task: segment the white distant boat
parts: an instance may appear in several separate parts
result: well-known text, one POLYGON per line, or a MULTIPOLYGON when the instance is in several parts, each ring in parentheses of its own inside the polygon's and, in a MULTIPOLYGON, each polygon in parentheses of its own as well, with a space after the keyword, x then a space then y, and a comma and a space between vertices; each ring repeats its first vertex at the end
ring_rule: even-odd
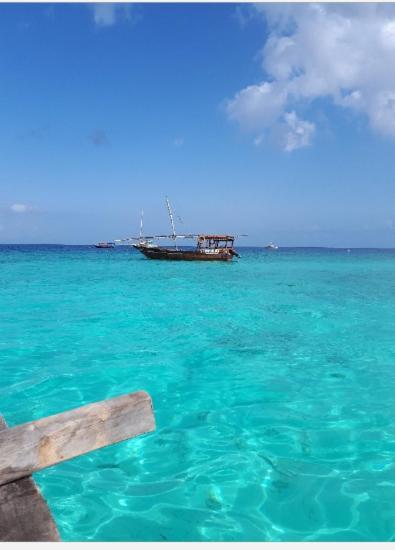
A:
POLYGON ((276 246, 273 242, 271 242, 264 247, 266 249, 273 250, 277 250, 279 248, 277 244, 276 246))

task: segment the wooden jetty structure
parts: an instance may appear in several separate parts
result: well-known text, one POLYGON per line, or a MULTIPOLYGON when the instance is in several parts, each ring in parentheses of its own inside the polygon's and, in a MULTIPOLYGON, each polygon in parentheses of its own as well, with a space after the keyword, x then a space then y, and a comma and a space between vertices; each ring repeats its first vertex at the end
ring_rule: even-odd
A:
POLYGON ((144 390, 91 404, 11 428, 7 427, 4 420, 0 415, 0 542, 60 541, 58 530, 47 505, 31 475, 35 472, 97 449, 117 443, 155 430, 155 420, 150 396, 144 390))

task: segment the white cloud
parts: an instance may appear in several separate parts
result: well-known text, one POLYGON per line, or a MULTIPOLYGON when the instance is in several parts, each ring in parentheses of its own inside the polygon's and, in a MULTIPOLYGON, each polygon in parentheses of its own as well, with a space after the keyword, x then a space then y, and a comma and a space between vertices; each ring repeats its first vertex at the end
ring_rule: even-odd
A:
POLYGON ((97 27, 107 27, 115 25, 119 20, 126 19, 130 19, 130 5, 126 4, 108 3, 98 3, 92 5, 94 22, 97 27))
POLYGON ((234 13, 234 17, 235 17, 242 28, 246 27, 247 23, 251 20, 252 16, 251 10, 248 5, 242 5, 236 7, 234 13))
POLYGON ((274 123, 275 121, 282 112, 286 102, 286 96, 275 82, 263 82, 262 84, 249 86, 237 93, 233 100, 229 101, 227 105, 228 114, 231 119, 236 120, 247 130, 253 130, 268 126, 274 123))
POLYGON ((20 214, 26 213, 29 212, 33 210, 33 207, 29 205, 20 203, 15 203, 10 206, 10 210, 15 213, 20 214))
POLYGON ((314 130, 313 122, 301 119, 299 115, 307 110, 314 100, 322 98, 328 99, 337 106, 365 116, 372 128, 380 134, 395 137, 395 4, 281 4, 256 4, 254 8, 256 15, 265 17, 269 34, 260 55, 263 73, 262 81, 239 90, 226 106, 229 118, 236 121, 245 129, 260 135, 269 129, 275 134, 284 133, 281 142, 284 149, 290 151, 310 144, 314 130))
POLYGON ((293 111, 284 114, 284 123, 282 127, 281 139, 284 150, 289 152, 299 148, 309 146, 315 130, 315 125, 307 121, 299 119, 295 112, 293 111))
POLYGON ((101 3, 103 4, 95 4, 93 7, 93 11, 94 21, 96 25, 100 27, 105 26, 111 26, 115 24, 116 18, 116 4, 107 4, 101 3))

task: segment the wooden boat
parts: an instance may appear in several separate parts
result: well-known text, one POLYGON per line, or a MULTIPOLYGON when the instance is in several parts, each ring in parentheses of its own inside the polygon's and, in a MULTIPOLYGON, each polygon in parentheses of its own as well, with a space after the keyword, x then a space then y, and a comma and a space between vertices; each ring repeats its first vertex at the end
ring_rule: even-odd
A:
POLYGON ((234 256, 239 257, 238 253, 234 249, 234 236, 222 235, 197 235, 197 247, 193 250, 187 249, 181 249, 177 246, 173 247, 162 247, 144 243, 138 243, 132 245, 149 259, 165 260, 204 261, 228 261, 232 260, 234 256))
POLYGON ((94 245, 97 248, 103 248, 107 249, 109 248, 113 248, 115 247, 115 243, 113 242, 100 242, 94 245))
POLYGON ((140 236, 117 240, 116 242, 137 241, 131 245, 147 258, 159 260, 190 261, 230 261, 235 257, 239 257, 238 253, 234 250, 234 243, 235 237, 230 235, 196 234, 181 235, 176 233, 173 215, 171 207, 168 198, 166 198, 166 203, 172 229, 172 235, 143 236, 143 211, 141 215, 140 230, 140 236), (180 248, 177 244, 177 239, 195 239, 197 243, 195 248, 180 248), (153 243, 154 239, 162 239, 173 240, 175 246, 171 247, 164 247, 153 243))

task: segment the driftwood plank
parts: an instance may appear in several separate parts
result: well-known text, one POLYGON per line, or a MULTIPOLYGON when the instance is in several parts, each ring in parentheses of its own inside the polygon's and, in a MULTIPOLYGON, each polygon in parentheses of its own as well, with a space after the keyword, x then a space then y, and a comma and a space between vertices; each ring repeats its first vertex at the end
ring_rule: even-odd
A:
POLYGON ((28 476, 34 472, 99 448, 113 444, 155 430, 155 423, 150 396, 144 390, 135 393, 96 403, 4 430, 0 431, 0 485, 28 476))
MULTIPOLYGON (((60 539, 57 528, 46 503, 34 481, 30 476, 19 480, 8 483, 0 487, 0 542, 31 541, 59 541, 60 539)), ((6 429, 6 424, 0 415, 0 430, 6 429)))

